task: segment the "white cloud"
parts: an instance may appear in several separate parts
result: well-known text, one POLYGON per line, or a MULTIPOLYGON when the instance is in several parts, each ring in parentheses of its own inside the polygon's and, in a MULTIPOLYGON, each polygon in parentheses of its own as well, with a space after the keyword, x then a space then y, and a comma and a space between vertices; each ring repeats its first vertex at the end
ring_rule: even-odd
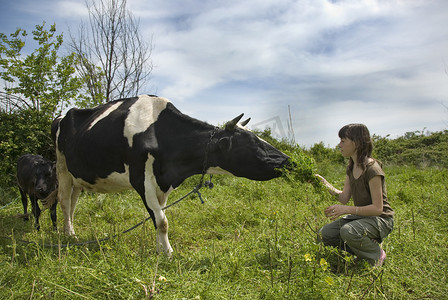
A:
POLYGON ((65 1, 56 2, 51 0, 52 5, 53 13, 58 15, 59 17, 76 21, 79 21, 80 18, 88 18, 88 10, 85 5, 84 1, 73 1, 67 0, 65 1))
MULTIPOLYGON (((58 1, 43 0, 39 1, 20 1, 16 4, 19 14, 25 14, 33 17, 33 22, 36 24, 40 24, 44 19, 48 23, 54 23, 57 21, 78 21, 80 17, 84 17, 87 16, 87 9, 85 8, 84 1, 68 0, 58 1)), ((21 26, 18 23, 17 26, 21 26)))
MULTIPOLYGON (((297 2, 283 1, 268 2, 239 1, 227 3, 218 7, 207 6, 199 13, 192 8, 192 14, 185 18, 185 27, 181 29, 172 27, 161 36, 155 33, 156 43, 154 58, 162 75, 173 78, 174 85, 164 89, 168 94, 172 90, 186 92, 186 96, 193 95, 202 89, 216 85, 228 80, 249 80, 255 77, 267 77, 275 75, 302 76, 314 75, 337 76, 364 74, 368 70, 375 73, 388 67, 387 62, 365 60, 365 53, 359 53, 359 50, 372 51, 371 47, 363 48, 358 35, 352 38, 349 26, 373 18, 379 18, 393 11, 388 1, 381 5, 375 1, 350 1, 337 4, 324 1, 301 1, 297 2), (345 44, 331 44, 339 41, 331 41, 333 33, 341 36, 340 42, 345 44), (318 48, 334 47, 330 54, 318 48), (173 67, 177 66, 178 71, 174 73, 168 65, 173 67), (344 30, 349 32, 343 37, 344 30)), ((398 3, 393 9, 401 7, 398 3)), ((370 37, 360 37, 365 40, 370 37)))
MULTIPOLYGON (((153 37, 154 48, 152 57, 155 67, 150 91, 170 98, 179 108, 195 117, 214 123, 222 122, 243 111, 254 118, 255 123, 278 116, 283 120, 287 120, 287 106, 291 104, 296 133, 302 133, 301 143, 308 145, 330 137, 319 132, 337 132, 342 123, 365 119, 374 129, 383 132, 428 127, 440 130, 446 123, 440 101, 448 101, 448 77, 445 73, 448 63, 448 1, 422 0, 248 0, 186 0, 180 1, 150 0, 128 0, 128 6, 140 20, 140 25, 144 36, 153 37)), ((37 20, 50 16, 54 19, 73 22, 83 14, 83 3, 69 0, 38 3, 22 0, 30 15, 34 9, 37 20)))

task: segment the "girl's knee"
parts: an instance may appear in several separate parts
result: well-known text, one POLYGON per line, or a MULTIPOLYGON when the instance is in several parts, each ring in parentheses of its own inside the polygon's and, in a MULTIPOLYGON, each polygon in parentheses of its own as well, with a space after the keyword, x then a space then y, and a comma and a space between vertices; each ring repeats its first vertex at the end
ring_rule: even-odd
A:
POLYGON ((345 242, 354 240, 360 238, 357 232, 354 227, 350 224, 345 224, 345 225, 341 227, 340 232, 341 239, 345 242))
POLYGON ((329 231, 326 227, 327 226, 324 226, 319 230, 318 235, 318 241, 320 242, 324 242, 330 238, 332 236, 329 231))
POLYGON ((337 246, 340 242, 340 240, 339 233, 324 226, 319 230, 318 235, 318 242, 320 242, 327 246, 337 246))

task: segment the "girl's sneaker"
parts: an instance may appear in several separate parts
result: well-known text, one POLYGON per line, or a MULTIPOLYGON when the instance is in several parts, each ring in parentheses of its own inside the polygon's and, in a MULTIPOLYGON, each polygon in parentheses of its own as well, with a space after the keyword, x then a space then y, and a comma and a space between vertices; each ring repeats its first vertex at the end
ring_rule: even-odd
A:
POLYGON ((375 267, 381 267, 384 263, 386 259, 386 254, 384 250, 382 248, 381 251, 380 257, 376 263, 375 262, 375 267))

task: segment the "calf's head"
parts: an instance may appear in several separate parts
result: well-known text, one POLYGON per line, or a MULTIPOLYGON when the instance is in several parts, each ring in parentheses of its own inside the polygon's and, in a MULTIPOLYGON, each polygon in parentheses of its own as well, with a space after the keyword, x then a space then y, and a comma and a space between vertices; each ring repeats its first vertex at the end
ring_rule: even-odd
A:
POLYGON ((34 188, 36 196, 40 199, 43 199, 49 196, 50 193, 55 190, 57 181, 56 176, 55 164, 51 162, 46 162, 38 161, 40 162, 35 162, 34 167, 35 174, 34 188))
POLYGON ((217 157, 216 162, 217 166, 231 173, 236 176, 248 178, 254 180, 269 180, 281 175, 278 169, 283 167, 289 163, 289 157, 268 143, 258 137, 253 133, 236 123, 242 118, 243 114, 241 115, 225 124, 225 130, 221 130, 217 135, 216 140, 215 152, 217 157))

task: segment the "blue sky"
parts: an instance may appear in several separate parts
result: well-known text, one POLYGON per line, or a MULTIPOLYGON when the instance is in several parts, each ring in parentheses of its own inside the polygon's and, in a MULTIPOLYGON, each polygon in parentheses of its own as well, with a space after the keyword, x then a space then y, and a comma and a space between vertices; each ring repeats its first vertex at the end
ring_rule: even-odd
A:
MULTIPOLYGON (((143 93, 157 94, 168 98, 183 112, 201 120, 217 125, 243 112, 252 119, 248 127, 260 129, 270 126, 278 137, 288 138, 289 109, 296 143, 307 147, 322 141, 327 146, 335 146, 338 142, 337 131, 345 124, 357 122, 366 124, 372 133, 393 138, 410 131, 424 130, 437 131, 448 128, 448 110, 441 104, 448 105, 448 1, 422 0, 257 0, 128 0, 128 8, 139 18, 142 34, 153 43, 152 59, 155 66, 151 80, 143 93)), ((44 20, 49 24, 56 23, 58 32, 63 32, 68 40, 68 27, 75 33, 81 20, 86 20, 87 12, 83 0, 1 0, 0 32, 11 33, 17 26, 30 31, 44 20)))

